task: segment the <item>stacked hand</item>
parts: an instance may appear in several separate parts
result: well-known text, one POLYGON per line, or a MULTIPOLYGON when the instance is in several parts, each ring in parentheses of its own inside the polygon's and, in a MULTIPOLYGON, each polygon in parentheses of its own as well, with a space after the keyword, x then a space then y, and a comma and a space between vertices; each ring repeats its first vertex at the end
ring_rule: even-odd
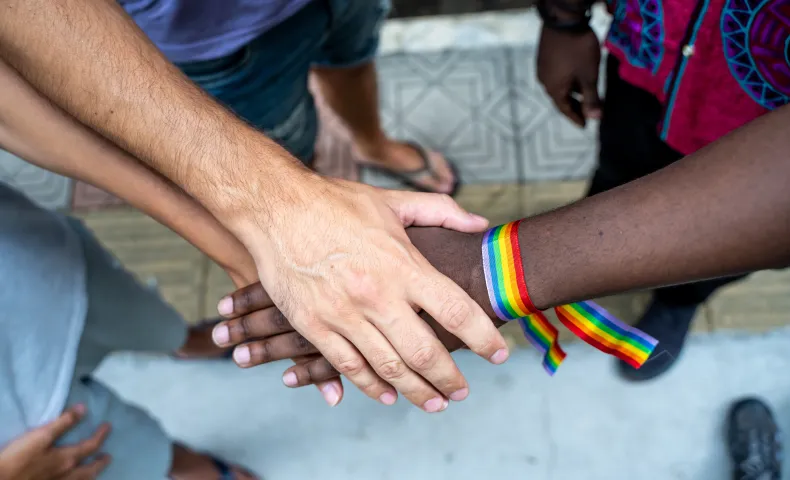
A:
MULTIPOLYGON (((233 301, 234 311, 227 315, 228 320, 221 325, 227 339, 220 346, 227 347, 237 347, 234 352, 234 359, 239 366, 248 368, 291 358, 295 364, 284 372, 283 381, 286 386, 294 388, 310 385, 316 385, 322 393, 327 403, 333 407, 341 401, 343 394, 343 388, 340 378, 340 374, 326 358, 321 355, 317 348, 293 328, 283 313, 274 305, 269 296, 259 282, 238 290, 229 296, 233 301)), ((463 343, 444 329, 432 318, 424 312, 420 316, 432 330, 447 350, 453 351, 463 347, 463 343)))
MULTIPOLYGON (((481 308, 456 284, 438 272, 409 241, 403 226, 428 225, 469 232, 479 232, 487 226, 487 221, 464 211, 447 196, 381 190, 356 183, 324 178, 306 172, 304 177, 290 183, 300 187, 271 192, 266 212, 249 211, 239 217, 247 219, 234 226, 233 230, 255 259, 261 282, 271 299, 302 337, 324 355, 331 365, 369 396, 386 404, 394 404, 398 390, 414 404, 429 412, 444 410, 448 399, 463 400, 468 394, 468 385, 446 349, 416 312, 424 311, 476 353, 494 363, 503 363, 508 355, 507 345, 481 308)), ((219 303, 220 314, 227 315, 243 308, 228 296, 219 303)), ((238 358, 242 353, 236 352, 239 363, 250 363, 252 359, 238 358)), ((231 340, 220 335, 217 341, 223 345, 231 340)))

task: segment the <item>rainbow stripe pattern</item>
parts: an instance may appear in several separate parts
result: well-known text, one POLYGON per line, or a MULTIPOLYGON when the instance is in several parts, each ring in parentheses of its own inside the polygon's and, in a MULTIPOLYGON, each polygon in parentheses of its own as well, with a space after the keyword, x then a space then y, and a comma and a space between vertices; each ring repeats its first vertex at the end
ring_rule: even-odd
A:
POLYGON ((491 229, 485 233, 482 246, 483 263, 489 299, 496 314, 503 321, 518 320, 526 337, 543 355, 543 367, 552 376, 566 356, 558 342, 558 331, 541 312, 536 309, 530 300, 525 283, 518 238, 518 221, 491 229))
MULTIPOLYGON (((518 320, 526 337, 543 355, 543 367, 552 376, 566 356, 558 342, 558 332, 541 311, 537 310, 530 299, 525 282, 518 237, 520 220, 493 228, 485 233, 482 244, 482 258, 489 299, 496 314, 503 321, 518 320)), ((652 337, 637 329, 622 323, 595 303, 588 301, 556 307, 555 311, 561 323, 584 341, 604 352, 618 357, 635 368, 639 368, 651 354, 658 342, 652 337)))
POLYGON ((654 338, 639 330, 621 322, 608 313, 605 309, 590 301, 567 304, 554 309, 558 317, 563 324, 575 334, 589 344, 604 352, 615 356, 637 369, 641 367, 648 358, 658 343, 654 338))

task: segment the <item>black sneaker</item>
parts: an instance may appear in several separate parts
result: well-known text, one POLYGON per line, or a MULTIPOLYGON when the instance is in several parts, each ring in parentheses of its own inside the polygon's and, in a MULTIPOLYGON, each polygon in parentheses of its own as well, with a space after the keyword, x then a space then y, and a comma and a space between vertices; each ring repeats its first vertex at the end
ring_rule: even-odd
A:
POLYGON ((736 402, 731 408, 728 416, 727 435, 728 448, 734 467, 733 480, 781 480, 781 442, 780 433, 770 409, 766 404, 756 398, 748 398, 736 402))
POLYGON ((618 367, 621 374, 625 379, 633 381, 644 381, 652 379, 664 373, 674 365, 681 351, 688 333, 698 305, 686 306, 670 306, 659 300, 654 300, 639 322, 635 326, 655 338, 659 343, 647 361, 637 370, 619 359, 618 367))

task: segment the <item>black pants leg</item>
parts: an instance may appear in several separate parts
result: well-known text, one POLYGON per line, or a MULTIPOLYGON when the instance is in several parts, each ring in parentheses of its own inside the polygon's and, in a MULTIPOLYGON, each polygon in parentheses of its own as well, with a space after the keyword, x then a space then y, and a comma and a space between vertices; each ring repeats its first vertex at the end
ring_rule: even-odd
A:
MULTIPOLYGON (((607 88, 600 129, 599 164, 593 178, 587 195, 593 195, 613 188, 654 172, 684 157, 660 139, 657 128, 662 118, 662 108, 658 100, 649 93, 625 82, 618 75, 618 60, 610 56, 607 65, 607 88)), ((738 276, 658 289, 655 293, 656 298, 667 304, 688 306, 703 303, 719 287, 742 278, 738 276)))

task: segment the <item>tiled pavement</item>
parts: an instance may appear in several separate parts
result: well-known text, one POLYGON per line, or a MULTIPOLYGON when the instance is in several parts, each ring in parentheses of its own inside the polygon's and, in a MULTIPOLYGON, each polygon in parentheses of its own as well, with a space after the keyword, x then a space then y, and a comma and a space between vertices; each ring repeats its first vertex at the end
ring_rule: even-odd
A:
MULTIPOLYGON (((391 52, 379 59, 382 116, 386 130, 398 138, 415 140, 441 150, 457 163, 465 182, 458 199, 462 205, 499 223, 550 209, 581 197, 585 181, 595 162, 595 129, 579 130, 557 114, 537 83, 534 71, 534 45, 530 39, 514 43, 509 33, 501 44, 485 48, 416 52, 392 39, 384 50, 391 52)), ((213 314, 217 299, 232 288, 224 273, 190 245, 165 228, 122 205, 119 200, 95 188, 38 169, 0 152, 0 180, 12 183, 49 208, 74 209, 129 268, 146 281, 155 280, 165 295, 191 322, 213 314)), ((763 329, 789 323, 785 313, 790 305, 790 272, 763 272, 740 284, 725 289, 700 311, 694 327, 701 332, 725 327, 763 329)), ((322 126, 319 142, 317 168, 324 173, 396 188, 397 183, 357 168, 347 134, 325 107, 321 109, 322 126)), ((648 294, 618 296, 601 302, 623 320, 634 321, 649 300, 648 294)), ((388 32, 421 31, 420 23, 397 25, 388 32)), ((465 31, 477 29, 465 20, 452 27, 465 31)), ((437 45, 462 35, 457 32, 444 38, 432 37, 437 45)), ((480 28, 506 23, 484 19, 480 28)), ((527 24, 535 20, 523 13, 527 24)))

